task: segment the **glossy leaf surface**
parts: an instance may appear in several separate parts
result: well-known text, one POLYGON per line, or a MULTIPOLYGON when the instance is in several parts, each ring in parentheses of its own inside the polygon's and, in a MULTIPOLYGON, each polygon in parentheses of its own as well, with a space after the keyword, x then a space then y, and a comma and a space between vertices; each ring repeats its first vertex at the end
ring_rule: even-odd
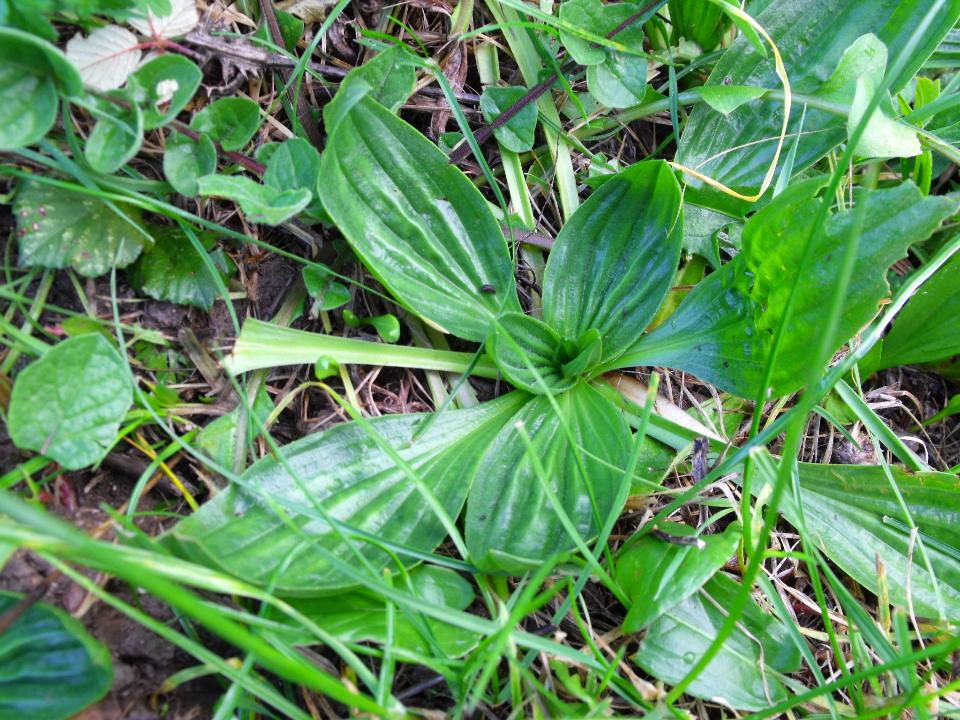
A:
POLYGON ((483 341, 492 329, 492 319, 502 312, 519 311, 512 268, 504 236, 481 194, 457 168, 450 166, 446 156, 420 133, 368 97, 361 98, 339 122, 322 157, 320 196, 325 208, 364 263, 402 304, 436 325, 464 339, 483 341))
MULTIPOLYGON (((535 103, 528 103, 503 125, 494 131, 496 139, 505 148, 517 153, 529 151, 534 145, 538 111, 535 103)), ((506 110, 525 96, 528 91, 523 87, 501 87, 489 86, 484 89, 480 102, 481 109, 487 122, 492 123, 506 110)))
POLYGON ((510 313, 499 317, 497 328, 488 343, 488 349, 497 366, 508 380, 517 387, 535 394, 558 391, 571 387, 576 381, 576 377, 565 377, 558 361, 561 353, 561 338, 553 328, 534 318, 520 313, 510 313))
POLYGON ((580 535, 586 540, 594 537, 610 512, 620 511, 612 506, 624 477, 631 435, 620 410, 589 384, 582 382, 554 399, 561 409, 558 416, 547 396, 538 396, 518 410, 513 417, 502 422, 502 428, 487 448, 469 497, 466 518, 466 539, 473 563, 486 569, 524 570, 536 566, 552 556, 574 549, 575 542, 564 528, 541 482, 545 479, 580 535), (546 475, 539 477, 533 459, 516 427, 521 422, 532 441, 532 450, 546 475))
MULTIPOLYGON (((419 551, 430 551, 444 539, 446 532, 411 479, 358 423, 346 423, 288 445, 283 449, 285 461, 301 482, 297 482, 276 459, 267 456, 244 472, 244 487, 234 484, 173 528, 172 537, 184 553, 202 563, 211 564, 252 583, 269 585, 279 567, 287 567, 276 587, 277 593, 293 595, 324 595, 354 584, 329 561, 330 553, 357 568, 358 559, 322 517, 317 505, 332 517, 356 529, 354 544, 376 570, 392 563, 390 556, 363 535, 400 544, 419 551), (292 527, 277 514, 277 507, 289 516, 292 527), (295 553, 295 562, 286 565, 289 554, 295 553)), ((425 415, 405 415, 371 419, 370 425, 422 479, 451 517, 458 516, 484 451, 502 426, 529 397, 516 392, 473 409, 446 412, 412 443, 412 439, 425 415)))
POLYGON ((199 195, 226 198, 234 201, 239 205, 250 222, 271 225, 278 225, 293 217, 308 206, 312 198, 312 191, 304 188, 282 190, 270 185, 262 185, 244 176, 212 175, 203 176, 197 180, 199 195))
POLYGON ((260 123, 259 106, 250 99, 239 97, 227 97, 215 101, 196 114, 190 124, 190 128, 197 132, 206 134, 228 151, 239 151, 250 141, 260 123))
POLYGON ((132 393, 123 359, 106 339, 98 333, 69 338, 56 345, 22 371, 17 376, 10 402, 9 417, 9 430, 11 438, 18 447, 33 450, 58 462, 66 469, 79 469, 97 463, 113 444, 120 424, 132 400, 132 393))
MULTIPOLYGON (((790 673, 800 667, 800 654, 781 622, 763 612, 753 601, 749 601, 737 626, 708 666, 685 690, 688 694, 742 710, 764 710, 787 698, 786 690, 774 673, 790 673)), ((652 675, 669 683, 678 683, 699 660, 725 622, 727 611, 742 590, 741 585, 727 575, 718 574, 697 593, 669 610, 650 626, 642 640, 633 661, 652 675)))
POLYGON ((199 87, 202 79, 202 71, 190 60, 180 55, 166 54, 154 58, 142 66, 132 75, 131 84, 135 81, 142 94, 144 129, 154 129, 165 125, 174 119, 185 107, 199 87))
MULTIPOLYGON (((931 8, 929 0, 796 0, 772 3, 755 17, 780 49, 794 92, 815 94, 830 77, 846 49, 864 33, 875 33, 895 57, 931 8)), ((704 105, 695 109, 687 122, 677 156, 678 163, 691 167, 736 189, 756 191, 772 160, 782 122, 782 103, 750 102, 726 116, 704 105)), ((739 37, 719 60, 706 85, 743 85, 770 88, 779 88, 772 59, 760 56, 745 37, 739 37)), ((845 119, 808 106, 803 123, 803 135, 798 148, 794 172, 807 167, 845 139, 845 119)), ((948 0, 943 10, 937 14, 892 85, 894 93, 904 86, 960 17, 960 0, 948 0)), ((788 132, 798 132, 801 112, 793 112, 788 132)))
MULTIPOLYGON (((63 611, 40 602, 30 606, 0 634, 0 719, 28 718, 35 720, 65 720, 104 696, 111 686, 113 675, 109 652, 106 648, 91 637, 79 622, 63 611)), ((23 596, 0 590, 0 616, 16 607, 23 596)))
MULTIPOLYGON (((786 307, 805 244, 822 200, 813 198, 821 181, 815 180, 798 183, 750 219, 743 230, 744 252, 717 272, 707 277, 686 297, 676 312, 617 361, 623 366, 641 364, 670 366, 691 372, 721 388, 745 397, 756 397, 776 330, 786 307)), ((841 251, 848 236, 860 223, 855 265, 833 347, 838 347, 872 319, 889 290, 885 277, 886 271, 912 244, 926 239, 956 209, 953 201, 942 197, 924 197, 916 187, 908 183, 890 189, 860 192, 857 209, 831 215, 821 234, 814 238, 813 262, 799 287, 793 318, 783 338, 772 378, 773 394, 782 395, 799 388, 807 375, 810 350, 818 345, 823 329, 823 313, 841 271, 841 251)))
MULTIPOLYGON (((936 619, 940 616, 941 600, 946 619, 960 620, 960 506, 957 502, 960 484, 956 476, 944 473, 912 473, 896 468, 891 468, 896 485, 913 522, 919 529, 919 539, 933 572, 931 577, 917 541, 911 553, 910 524, 883 469, 875 466, 800 464, 800 489, 806 526, 812 539, 834 563, 871 592, 877 593, 876 559, 878 555, 885 564, 891 603, 908 609, 907 591, 910 587, 913 608, 918 616, 936 619)), ((781 509, 787 519, 796 524, 800 519, 791 498, 781 509)))
POLYGON ((576 341, 588 330, 597 329, 602 336, 604 361, 618 357, 641 336, 669 290, 678 264, 682 240, 680 187, 666 163, 655 161, 636 164, 606 182, 582 205, 561 230, 552 249, 545 272, 543 302, 544 319, 566 339, 576 341))
MULTIPOLYGON (((697 591, 733 556, 741 536, 740 525, 734 524, 721 533, 698 536, 704 545, 672 543, 652 534, 645 535, 617 555, 615 580, 633 601, 623 624, 624 632, 638 632, 673 607, 697 591)), ((693 528, 675 523, 663 523, 660 528, 665 532, 689 540, 694 533, 693 528)))
MULTIPOLYGON (((386 606, 383 600, 361 590, 335 596, 293 600, 291 604, 300 612, 318 624, 325 631, 346 642, 370 642, 386 644, 388 636, 388 619, 386 606)), ((401 653, 406 652, 429 656, 435 649, 450 657, 457 657, 466 653, 480 641, 479 635, 434 619, 414 615, 401 608, 396 608, 394 616, 392 650, 401 653)), ((464 611, 472 602, 475 596, 472 585, 452 570, 431 566, 418 566, 409 572, 409 587, 402 576, 393 576, 394 586, 419 598, 422 603, 464 611)), ((292 630, 275 633, 288 639, 295 644, 304 644, 303 630, 292 630)), ((283 621, 286 616, 274 611, 267 616, 283 621)))
POLYGON ((105 102, 101 108, 104 112, 97 121, 84 147, 84 156, 92 169, 103 174, 112 174, 137 154, 143 141, 144 118, 139 105, 133 104, 128 108, 120 108, 105 102))

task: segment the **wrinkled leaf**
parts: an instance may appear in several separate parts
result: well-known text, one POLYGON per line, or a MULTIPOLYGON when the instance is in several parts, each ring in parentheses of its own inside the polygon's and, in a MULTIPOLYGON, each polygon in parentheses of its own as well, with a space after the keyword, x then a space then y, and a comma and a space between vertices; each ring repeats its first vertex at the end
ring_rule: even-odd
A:
POLYGON ((137 99, 143 104, 144 129, 154 129, 163 126, 175 119, 193 97, 200 85, 202 73, 195 63, 180 55, 172 54, 165 54, 152 59, 137 70, 132 76, 143 95, 137 99))
POLYGON ((311 190, 303 189, 280 190, 270 185, 262 185, 244 176, 208 175, 200 178, 197 182, 200 195, 231 199, 239 205, 250 222, 271 225, 277 225, 295 216, 309 205, 312 198, 311 190))
MULTIPOLYGON (((79 622, 63 611, 46 604, 38 603, 30 606, 0 634, 0 718, 29 718, 33 720, 65 720, 103 697, 112 685, 113 673, 108 650, 90 636, 79 622)), ((0 616, 16 607, 23 595, 0 591, 0 616)))
MULTIPOLYGON (((295 482, 277 460, 268 456, 244 472, 244 487, 234 483, 173 529, 171 539, 185 555, 259 585, 271 584, 280 565, 287 568, 274 590, 286 595, 324 595, 355 584, 330 562, 329 553, 354 567, 361 567, 356 557, 324 520, 318 505, 332 517, 356 529, 354 543, 375 569, 389 566, 393 559, 374 542, 364 540, 364 535, 430 552, 447 534, 413 482, 358 423, 345 423, 283 447, 284 458, 301 482, 295 482), (278 505, 289 517, 289 521, 280 518, 270 503, 278 505), (289 553, 295 553, 295 562, 287 564, 289 553)), ((425 415, 386 416, 369 420, 371 426, 416 472, 451 517, 458 516, 478 467, 480 457, 501 427, 529 397, 518 392, 467 410, 447 411, 412 443, 412 439, 425 415)))
MULTIPOLYGON (((534 145, 538 111, 535 103, 528 103, 503 125, 494 131, 496 139, 507 149, 519 153, 529 151, 534 145)), ((479 104, 487 122, 491 123, 498 119, 502 113, 527 95, 527 90, 523 87, 502 87, 488 86, 484 90, 479 104)))
POLYGON ((67 469, 76 470, 96 463, 105 455, 115 440, 119 425, 133 400, 124 360, 101 334, 89 334, 66 339, 52 348, 41 358, 33 362, 16 377, 9 410, 9 430, 11 438, 18 447, 33 450, 54 460, 67 469))
MULTIPOLYGON (((817 93, 835 70, 845 50, 865 33, 873 33, 890 49, 902 49, 931 6, 928 0, 796 0, 768 4, 756 17, 780 49, 794 93, 817 93)), ((707 106, 698 106, 687 121, 676 160, 741 191, 756 191, 771 163, 782 124, 782 102, 750 102, 726 116, 707 106)), ((739 37, 721 57, 706 86, 739 85, 772 88, 780 87, 772 59, 760 56, 746 37, 739 37)), ((845 139, 845 119, 808 106, 803 123, 803 133, 794 164, 794 173, 805 169, 845 139)), ((960 17, 960 0, 949 0, 944 10, 938 13, 893 83, 892 92, 897 92, 908 82, 960 17)), ((801 112, 793 112, 788 131, 795 134, 799 130, 801 112)))
POLYGON ((611 512, 620 512, 614 505, 621 483, 630 481, 623 475, 630 447, 630 433, 621 411, 592 386, 582 382, 555 398, 561 413, 556 415, 547 396, 537 396, 517 411, 511 419, 501 421, 501 428, 483 457, 468 500, 466 519, 466 538, 472 561, 481 568, 519 571, 534 568, 553 556, 575 549, 575 542, 564 528, 546 492, 516 426, 521 423, 532 440, 533 450, 558 501, 584 541, 594 537, 611 512), (574 446, 563 426, 568 427, 574 446))
POLYGON ((502 373, 516 387, 537 394, 560 391, 572 387, 577 377, 565 377, 560 366, 561 339, 555 330, 541 321, 521 313, 508 313, 498 318, 498 327, 488 342, 488 351, 502 373))
MULTIPOLYGON (((300 612, 318 624, 325 631, 346 642, 372 642, 385 645, 388 635, 387 611, 383 599, 361 591, 334 596, 292 600, 291 604, 300 612)), ((395 608, 392 649, 396 653, 411 653, 432 656, 436 647, 442 654, 452 657, 462 656, 480 641, 479 635, 431 618, 413 615, 407 610, 395 608)), ((410 588, 406 585, 402 576, 394 576, 393 583, 401 592, 410 592, 431 606, 446 607, 456 610, 465 610, 474 600, 474 591, 469 582, 451 570, 432 566, 419 566, 409 572, 410 588)), ((303 629, 275 632, 295 644, 305 644, 303 629)), ((287 617, 276 611, 270 611, 267 616, 282 621, 287 617)))
MULTIPOLYGON (((800 654, 781 622, 763 612, 754 602, 748 601, 745 611, 733 632, 707 667, 686 689, 687 694, 726 705, 739 710, 764 710, 787 698, 786 688, 775 674, 795 671, 800 665, 800 654)), ((678 683, 700 659, 726 620, 728 610, 743 587, 725 574, 718 574, 697 593, 666 612, 648 628, 633 659, 645 671, 668 683, 678 683)))
POLYGON ((122 216, 96 198, 37 183, 29 182, 20 187, 14 205, 14 210, 17 220, 21 265, 54 268, 72 267, 82 275, 92 277, 104 274, 113 267, 123 268, 132 263, 139 255, 144 245, 151 241, 141 228, 141 216, 138 209, 125 205, 116 206, 126 217, 122 216))
MULTIPOLYGON (((639 342, 617 362, 624 367, 634 365, 663 365, 686 370, 722 388, 748 398, 758 395, 768 355, 788 300, 804 247, 823 199, 813 197, 822 181, 815 179, 794 185, 745 223, 742 254, 698 284, 669 319, 639 342)), ((812 263, 799 288, 792 321, 782 340, 772 378, 773 395, 783 395, 799 388, 809 373, 810 349, 818 346, 823 330, 823 313, 841 271, 840 253, 849 234, 862 221, 853 275, 845 298, 833 348, 846 341, 871 320, 890 291, 885 277, 887 269, 914 243, 924 240, 957 209, 954 202, 944 197, 924 197, 912 183, 906 183, 893 188, 859 192, 856 209, 832 215, 813 242, 812 263)))
MULTIPOLYGON (((219 295, 219 288, 206 262, 198 256, 193 245, 179 228, 165 226, 154 228, 152 234, 155 240, 155 246, 143 254, 127 273, 131 283, 144 294, 155 299, 209 310, 219 295)), ((222 279, 227 279, 230 262, 221 250, 216 250, 209 254, 222 279)))
POLYGON ((76 67, 86 87, 96 91, 104 92, 121 87, 140 62, 141 52, 138 39, 133 33, 117 25, 109 25, 95 30, 86 38, 79 32, 66 44, 66 57, 76 67))
MULTIPOLYGON (((698 536, 703 545, 671 543, 652 534, 645 535, 626 547, 617 557, 615 580, 633 602, 623 623, 624 632, 639 632, 665 612, 693 594, 719 570, 734 554, 741 537, 741 527, 735 523, 721 533, 698 536)), ((664 523, 659 526, 665 532, 688 540, 696 533, 692 527, 675 523, 664 523)))
POLYGON ((167 139, 163 160, 164 174, 171 186, 179 193, 188 197, 193 197, 199 194, 199 179, 215 172, 217 167, 217 152, 212 140, 206 134, 201 134, 197 142, 177 132, 171 132, 167 139))
POLYGON ((259 125, 259 106, 251 100, 241 97, 226 97, 215 101, 196 114, 190 124, 190 128, 197 132, 206 134, 228 151, 239 151, 251 140, 259 125))
POLYGON ((617 358, 641 336, 669 290, 678 264, 682 239, 680 188, 670 168, 660 160, 633 165, 610 179, 586 201, 563 227, 550 254, 545 273, 543 300, 544 320, 566 339, 576 341, 591 329, 598 330, 602 336, 604 361, 617 358))
POLYGON ((327 211, 368 268, 401 303, 440 328, 466 339, 483 342, 492 328, 492 319, 503 311, 519 311, 512 269, 503 234, 481 194, 458 169, 450 165, 446 156, 416 130, 370 98, 364 96, 341 119, 329 141, 321 162, 321 199, 327 211))
POLYGON ((84 156, 92 169, 103 174, 109 174, 114 172, 136 155, 143 141, 144 121, 143 115, 138 105, 132 104, 128 109, 107 103, 102 104, 103 113, 99 118, 84 147, 84 156))

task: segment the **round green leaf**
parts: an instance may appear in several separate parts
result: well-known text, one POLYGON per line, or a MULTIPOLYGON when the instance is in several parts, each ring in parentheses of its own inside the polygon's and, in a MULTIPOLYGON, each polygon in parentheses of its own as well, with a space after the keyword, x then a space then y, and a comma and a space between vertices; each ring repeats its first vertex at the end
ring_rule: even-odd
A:
POLYGON ((53 81, 48 77, 23 72, 20 68, 14 65, 0 64, 0 150, 11 150, 34 144, 45 136, 53 126, 56 119, 58 104, 58 96, 53 81))
POLYGON ((351 296, 348 288, 334 279, 330 272, 315 266, 311 266, 303 268, 303 277, 306 289, 314 303, 315 311, 325 311, 335 309, 344 305, 349 301, 351 296))
POLYGON ((69 97, 80 95, 83 91, 83 84, 80 75, 74 66, 56 46, 28 33, 9 27, 0 27, 0 64, 17 66, 24 72, 46 76, 51 78, 60 92, 69 97))
POLYGON ((165 54, 150 60, 133 74, 131 81, 135 81, 143 96, 139 101, 143 103, 143 123, 145 129, 154 129, 165 125, 175 118, 192 98, 202 81, 202 72, 195 63, 180 55, 172 54, 165 54))
POLYGON ((84 151, 84 156, 93 170, 105 174, 113 173, 125 163, 135 156, 142 143, 144 126, 143 115, 138 104, 131 104, 129 108, 121 108, 104 102, 103 107, 105 111, 98 120, 87 141, 84 151))
POLYGON ((213 140, 220 143, 225 151, 240 151, 252 138, 260 124, 259 106, 250 99, 239 97, 220 98, 199 112, 193 119, 189 127, 197 132, 208 134, 213 140))
POLYGON ((197 142, 186 136, 174 131, 168 136, 163 161, 164 174, 171 185, 180 194, 189 197, 195 197, 199 192, 198 179, 216 172, 217 166, 217 152, 214 143, 207 135, 201 134, 197 142))
POLYGON ((16 377, 10 403, 9 428, 11 438, 18 447, 33 450, 54 460, 67 469, 80 469, 98 462, 114 443, 119 426, 133 398, 124 361, 101 334, 89 334, 70 338, 59 343, 25 369, 16 377))
MULTIPOLYGON (((514 152, 526 152, 533 147, 538 114, 536 103, 528 103, 502 126, 494 130, 496 139, 506 148, 514 152)), ((526 96, 527 90, 522 87, 497 87, 491 86, 484 89, 480 102, 481 109, 487 122, 493 122, 507 109, 526 96)))
MULTIPOLYGON (((112 684, 112 668, 108 650, 87 634, 82 625, 63 611, 45 604, 32 605, 0 634, 0 720, 65 720, 104 696, 112 684)), ((23 596, 0 591, 0 616, 14 608, 23 596)))

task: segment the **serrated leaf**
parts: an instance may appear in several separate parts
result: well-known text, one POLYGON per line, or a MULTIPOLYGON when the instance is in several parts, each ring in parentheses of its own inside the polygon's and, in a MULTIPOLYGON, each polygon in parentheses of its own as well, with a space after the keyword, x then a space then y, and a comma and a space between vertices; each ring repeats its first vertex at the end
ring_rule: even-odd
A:
MULTIPOLYGON (((165 226, 161 227, 154 226, 151 233, 155 240, 154 246, 140 257, 128 271, 128 279, 144 294, 155 299, 209 310, 220 295, 218 286, 205 260, 197 256, 194 246, 179 228, 165 226)), ((210 253, 222 279, 228 278, 228 261, 220 250, 210 253)))
POLYGON ((33 450, 54 460, 67 469, 77 470, 98 462, 114 444, 119 425, 132 401, 132 393, 123 359, 101 334, 72 337, 57 344, 41 358, 33 362, 16 377, 9 410, 9 430, 11 438, 18 447, 33 450))
MULTIPOLYGON (((781 321, 807 239, 824 199, 815 197, 824 180, 814 179, 797 183, 745 223, 742 254, 698 284, 665 323, 638 341, 618 362, 622 365, 664 365, 689 371, 727 391, 749 398, 757 397, 776 329, 781 321)), ((837 257, 847 237, 862 219, 855 263, 832 348, 836 349, 871 320, 890 291, 885 277, 887 269, 914 243, 927 239, 956 209, 956 202, 944 197, 926 197, 910 182, 896 187, 874 191, 859 190, 856 209, 832 215, 813 241, 813 260, 799 289, 789 332, 783 336, 772 378, 773 395, 783 395, 799 388, 809 373, 810 347, 817 347, 823 332, 823 311, 842 269, 837 257)))
MULTIPOLYGON (((507 149, 519 153, 529 151, 534 145, 538 111, 535 103, 528 103, 502 126, 494 131, 496 139, 507 149)), ((486 121, 491 123, 497 120, 504 111, 526 96, 527 90, 523 87, 500 87, 490 86, 485 88, 480 100, 480 106, 486 121)))
POLYGON ((228 97, 217 100, 197 113, 190 124, 190 128, 196 132, 206 134, 228 151, 237 151, 242 149, 251 139, 259 126, 259 106, 251 100, 241 97, 228 97))
POLYGON ((199 18, 195 0, 170 0, 170 13, 158 17, 152 10, 148 10, 145 14, 141 11, 133 14, 128 18, 128 23, 143 35, 153 38, 175 38, 186 34, 198 24, 199 18))
MULTIPOLYGON (((790 673, 800 667, 800 652, 790 639, 784 624, 764 612, 750 599, 736 627, 705 670, 696 677, 685 690, 687 694, 741 710, 765 710, 787 698, 786 689, 775 673, 790 673)), ((727 610, 743 590, 738 582, 723 574, 718 574, 697 593, 666 612, 649 627, 633 660, 648 673, 668 683, 678 683, 700 659, 726 620, 727 610)))
MULTIPOLYGON (((615 580, 633 602, 623 623, 624 632, 638 632, 657 619, 666 611, 683 601, 702 587, 732 557, 741 538, 741 527, 734 523, 722 533, 698 536, 703 545, 672 543, 651 534, 645 535, 630 544, 617 555, 615 580)), ((661 523, 659 529, 682 540, 691 540, 695 532, 691 527, 675 523, 661 523)))
MULTIPOLYGON (((292 600, 291 605, 301 613, 321 626, 325 631, 345 642, 370 642, 386 644, 388 636, 387 612, 383 599, 361 591, 334 596, 292 600)), ((408 653, 424 656, 433 656, 435 648, 448 657, 461 657, 480 641, 480 635, 433 619, 415 615, 401 608, 396 608, 393 624, 392 651, 402 657, 408 653)), ((410 588, 401 577, 394 577, 394 585, 404 592, 409 592, 431 606, 465 610, 474 600, 475 594, 469 582, 451 570, 427 565, 415 568, 409 572, 410 588)), ((279 612, 270 610, 266 617, 286 623, 290 629, 275 631, 278 636, 286 638, 293 644, 305 644, 304 632, 279 612)))
POLYGON ((469 340, 484 341, 492 328, 492 319, 501 312, 520 311, 513 274, 504 236, 480 192, 458 169, 450 165, 446 155, 413 128, 367 96, 359 100, 338 123, 323 154, 321 166, 323 185, 319 194, 326 209, 365 265, 403 305, 449 332, 469 340))
MULTIPOLYGON (((0 636, 0 718, 29 718, 33 720, 63 720, 74 715, 104 696, 111 687, 113 675, 109 651, 89 635, 80 623, 62 610, 42 603, 31 605, 8 626, 0 636)), ((14 609, 24 596, 0 590, 0 616, 14 609)))
POLYGON ((262 185, 246 177, 240 176, 210 175, 198 179, 199 195, 226 198, 234 201, 239 205, 250 222, 271 225, 277 225, 295 216, 309 205, 312 198, 312 191, 305 189, 283 190, 267 185, 262 185))
POLYGON ((662 160, 635 164, 610 179, 587 200, 561 229, 550 255, 544 277, 543 308, 545 322, 557 330, 564 339, 577 341, 590 329, 599 330, 603 343, 603 361, 609 360, 621 354, 641 336, 668 292, 679 260, 682 238, 680 188, 671 170, 662 160))
POLYGON ((96 198, 28 181, 18 191, 14 206, 18 227, 20 265, 54 268, 72 267, 82 275, 92 277, 102 275, 113 267, 123 268, 135 261, 145 244, 152 242, 141 228, 141 215, 138 209, 132 206, 117 204, 117 209, 127 217, 122 216, 96 198))
POLYGON ((137 70, 132 77, 142 91, 143 97, 137 97, 138 102, 143 103, 144 129, 154 129, 166 125, 176 117, 193 97, 199 86, 202 79, 202 72, 196 64, 181 55, 165 54, 152 59, 137 70))
POLYGON ((99 117, 84 147, 84 156, 91 168, 97 172, 105 174, 113 173, 136 155, 143 141, 144 122, 143 115, 138 104, 132 104, 127 108, 120 107, 104 102, 101 106, 102 113, 99 117))
POLYGON ((480 568, 520 572, 535 567, 552 557, 575 549, 575 541, 566 531, 546 492, 516 425, 522 424, 531 438, 533 449, 560 504, 584 541, 594 537, 610 513, 621 510, 613 506, 621 483, 630 481, 623 475, 630 447, 630 433, 621 411, 592 386, 583 382, 554 398, 562 415, 556 415, 548 396, 537 396, 515 412, 488 446, 469 496, 466 518, 466 539, 472 561, 480 568), (573 444, 562 426, 569 428, 573 444))
POLYGON ((193 197, 199 194, 198 180, 215 172, 217 167, 217 152, 212 140, 207 135, 201 134, 198 141, 194 141, 186 136, 174 131, 168 136, 163 159, 163 167, 166 178, 177 192, 188 197, 193 197))
MULTIPOLYGON (((183 554, 205 564, 211 564, 249 582, 273 586, 275 592, 287 595, 325 595, 356 585, 330 562, 329 553, 354 566, 357 558, 326 523, 316 506, 322 506, 332 517, 357 529, 353 536, 359 550, 376 569, 392 565, 395 559, 366 537, 397 543, 418 551, 430 551, 444 539, 445 530, 407 474, 396 466, 361 425, 347 422, 283 447, 285 461, 302 483, 296 483, 278 461, 268 456, 245 471, 243 487, 234 483, 173 529, 170 538, 183 554), (290 521, 283 520, 265 499, 284 509, 290 521), (289 553, 296 552, 296 563, 286 563, 289 553), (274 586, 279 567, 286 569, 274 586)), ((514 393, 474 408, 446 412, 411 443, 425 415, 386 416, 369 420, 371 426, 419 475, 450 516, 457 517, 477 470, 480 457, 505 421, 530 397, 514 393)))
POLYGON ((87 38, 78 32, 66 45, 66 55, 78 71, 86 87, 94 91, 104 92, 121 87, 140 62, 141 52, 138 39, 133 33, 117 25, 109 25, 95 30, 87 38))
POLYGON ((542 394, 558 392, 573 386, 577 382, 577 377, 565 377, 562 372, 560 359, 562 342, 558 332, 538 319, 519 313, 507 313, 498 318, 497 327, 487 344, 488 351, 502 373, 516 387, 535 394, 542 394))
MULTIPOLYGON (((779 47, 794 93, 816 94, 834 71, 846 50, 865 33, 874 33, 888 48, 903 48, 930 8, 929 0, 794 0, 771 3, 754 17, 779 47)), ((726 116, 705 105, 695 108, 687 122, 676 158, 677 162, 701 172, 739 190, 749 192, 757 190, 773 158, 782 123, 782 102, 750 102, 726 116)), ((707 81, 708 87, 726 84, 773 88, 780 87, 771 58, 763 58, 746 38, 740 37, 726 50, 707 81)), ((807 168, 846 139, 844 118, 808 106, 803 121, 803 131, 793 167, 795 173, 807 168)), ((904 87, 960 17, 960 0, 948 0, 913 49, 890 88, 895 93, 904 87)), ((797 133, 800 126, 801 112, 792 113, 788 133, 797 133)))

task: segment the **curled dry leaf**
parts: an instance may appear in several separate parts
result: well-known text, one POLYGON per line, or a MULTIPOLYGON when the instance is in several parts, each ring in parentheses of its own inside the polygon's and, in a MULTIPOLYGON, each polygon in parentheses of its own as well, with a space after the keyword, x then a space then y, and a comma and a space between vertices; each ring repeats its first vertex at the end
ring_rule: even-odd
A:
POLYGON ((66 45, 66 56, 79 72, 85 86, 90 89, 103 92, 121 87, 140 62, 141 54, 139 42, 136 36, 128 30, 116 25, 109 25, 92 32, 87 38, 77 33, 66 45))

